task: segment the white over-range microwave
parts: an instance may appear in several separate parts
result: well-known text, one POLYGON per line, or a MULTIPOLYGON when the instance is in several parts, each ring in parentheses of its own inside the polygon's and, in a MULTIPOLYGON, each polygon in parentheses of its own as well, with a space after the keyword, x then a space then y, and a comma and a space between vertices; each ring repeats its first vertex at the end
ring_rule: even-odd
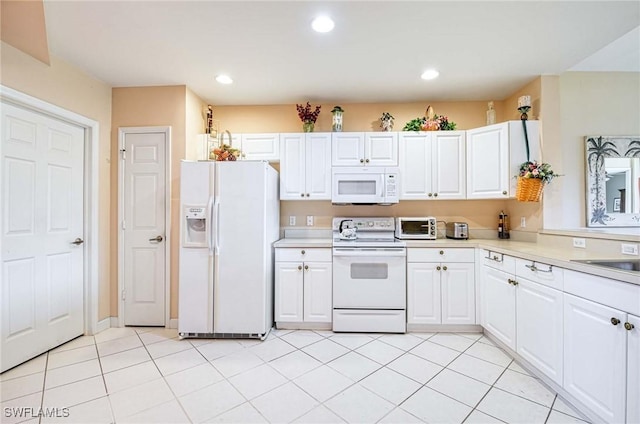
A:
POLYGON ((332 167, 332 203, 341 204, 382 204, 386 205, 398 203, 398 168, 390 167, 332 167))

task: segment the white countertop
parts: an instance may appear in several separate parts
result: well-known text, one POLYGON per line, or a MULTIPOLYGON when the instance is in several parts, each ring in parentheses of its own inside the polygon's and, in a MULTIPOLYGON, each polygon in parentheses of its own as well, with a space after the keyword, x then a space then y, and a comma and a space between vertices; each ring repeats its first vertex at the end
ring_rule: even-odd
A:
MULTIPOLYGON (((517 241, 492 239, 476 239, 464 240, 439 239, 435 240, 406 240, 408 248, 436 248, 441 247, 458 248, 465 247, 486 249, 516 257, 539 262, 563 268, 627 282, 633 284, 640 285, 640 272, 622 270, 570 261, 576 259, 582 260, 589 259, 638 259, 634 256, 611 255, 588 253, 583 251, 555 248, 534 243, 517 241)), ((332 238, 284 238, 274 243, 274 247, 279 248, 332 248, 332 238)))

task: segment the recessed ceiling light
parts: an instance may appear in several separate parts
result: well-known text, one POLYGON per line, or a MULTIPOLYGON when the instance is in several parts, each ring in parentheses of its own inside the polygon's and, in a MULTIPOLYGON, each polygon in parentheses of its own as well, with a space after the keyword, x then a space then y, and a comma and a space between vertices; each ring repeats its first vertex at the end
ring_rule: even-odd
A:
POLYGON ((439 72, 437 70, 433 69, 429 69, 422 73, 421 78, 425 80, 431 80, 436 78, 439 76, 439 72))
POLYGON ((317 32, 324 33, 329 32, 333 29, 335 25, 333 20, 326 16, 319 16, 312 21, 312 28, 317 32))
POLYGON ((215 77, 215 79, 218 83, 225 84, 232 84, 233 82, 232 78, 231 78, 227 75, 223 75, 223 74, 215 77))

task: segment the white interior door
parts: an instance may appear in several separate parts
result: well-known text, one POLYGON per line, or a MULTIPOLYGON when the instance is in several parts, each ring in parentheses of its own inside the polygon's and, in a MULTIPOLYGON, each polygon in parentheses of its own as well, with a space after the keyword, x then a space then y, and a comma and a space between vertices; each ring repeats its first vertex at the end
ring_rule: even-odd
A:
POLYGON ((83 313, 84 261, 83 229, 84 155, 84 129, 31 111, 2 103, 1 187, 0 198, 2 231, 1 238, 2 264, 1 313, 2 319, 0 372, 10 368, 83 333, 84 323, 83 313))
POLYGON ((122 225, 123 247, 123 290, 121 294, 124 310, 124 325, 149 326, 165 326, 166 293, 166 225, 167 221, 166 212, 166 147, 169 142, 168 129, 120 129, 121 146, 124 150, 122 159, 124 169, 123 188, 123 209, 124 221, 122 225))

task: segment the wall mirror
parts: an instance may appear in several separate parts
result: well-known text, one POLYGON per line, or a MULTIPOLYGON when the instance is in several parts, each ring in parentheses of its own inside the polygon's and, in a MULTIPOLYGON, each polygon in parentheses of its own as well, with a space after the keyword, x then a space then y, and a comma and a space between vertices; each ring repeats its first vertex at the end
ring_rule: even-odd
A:
POLYGON ((640 227, 640 136, 585 136, 586 146, 586 160, 587 190, 586 194, 587 226, 592 227, 640 227))

